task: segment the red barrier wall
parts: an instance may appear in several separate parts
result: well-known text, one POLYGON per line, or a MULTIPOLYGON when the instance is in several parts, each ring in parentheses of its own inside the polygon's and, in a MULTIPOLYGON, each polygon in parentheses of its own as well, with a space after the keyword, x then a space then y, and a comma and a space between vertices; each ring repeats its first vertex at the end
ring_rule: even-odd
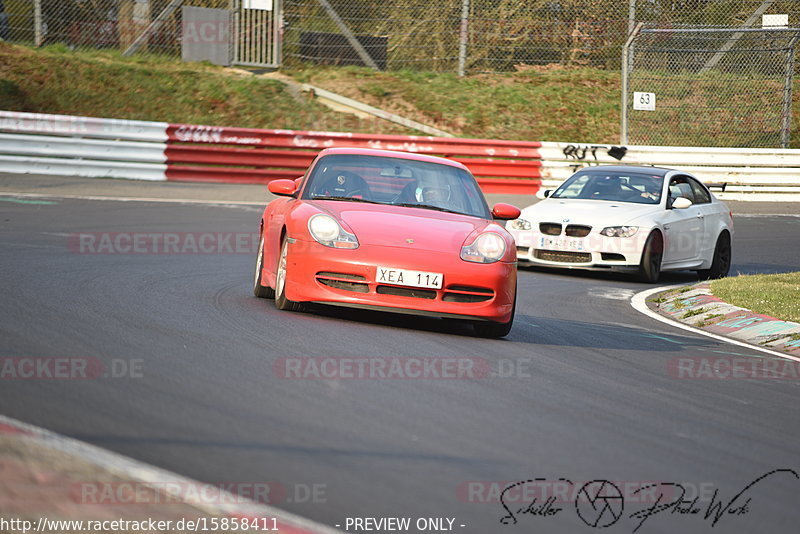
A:
POLYGON ((518 194, 535 194, 540 184, 541 157, 539 151, 541 143, 535 142, 386 135, 326 132, 230 128, 175 124, 167 128, 167 180, 176 181, 226 182, 233 183, 266 183, 274 179, 295 178, 301 175, 321 149, 332 147, 354 147, 404 151, 448 157, 467 166, 476 177, 485 193, 518 194))

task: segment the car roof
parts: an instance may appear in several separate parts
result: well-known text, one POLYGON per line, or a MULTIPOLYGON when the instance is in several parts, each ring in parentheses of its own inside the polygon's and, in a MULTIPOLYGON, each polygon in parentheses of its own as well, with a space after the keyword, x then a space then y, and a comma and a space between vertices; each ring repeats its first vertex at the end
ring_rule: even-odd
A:
POLYGON ((319 153, 318 157, 337 154, 374 156, 378 156, 418 161, 448 165, 468 171, 467 167, 460 163, 443 157, 433 156, 416 153, 388 150, 343 147, 345 148, 329 148, 324 150, 319 153))
POLYGON ((595 166, 585 167, 576 171, 576 175, 579 172, 598 170, 623 173, 628 172, 636 172, 650 175, 663 177, 672 172, 677 172, 676 170, 667 168, 641 165, 601 165, 595 166))

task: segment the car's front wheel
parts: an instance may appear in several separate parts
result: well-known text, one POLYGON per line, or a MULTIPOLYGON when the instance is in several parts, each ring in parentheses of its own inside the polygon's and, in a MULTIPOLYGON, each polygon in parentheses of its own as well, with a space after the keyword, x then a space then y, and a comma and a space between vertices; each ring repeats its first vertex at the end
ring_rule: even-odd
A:
POLYGON ((723 231, 718 238, 715 248, 712 264, 710 269, 696 271, 701 279, 718 279, 727 276, 730 269, 732 253, 731 240, 730 235, 727 231, 723 231))
POLYGON ((264 239, 262 234, 260 239, 255 268, 253 292, 256 297, 263 298, 275 298, 275 291, 267 285, 262 285, 263 267, 263 257, 264 239))
POLYGON ((276 271, 275 303, 278 310, 291 311, 301 311, 301 304, 287 299, 285 294, 288 265, 287 257, 288 255, 288 239, 285 238, 283 241, 276 271))
POLYGON ((510 332, 512 328, 515 314, 516 302, 516 294, 515 296, 511 316, 507 323, 481 322, 477 322, 473 323, 473 330, 477 336, 487 338, 501 338, 507 336, 510 332))
POLYGON ((643 282, 654 283, 658 281, 660 277, 663 254, 663 239, 660 233, 656 232, 652 232, 648 237, 643 249, 639 270, 639 277, 643 282))

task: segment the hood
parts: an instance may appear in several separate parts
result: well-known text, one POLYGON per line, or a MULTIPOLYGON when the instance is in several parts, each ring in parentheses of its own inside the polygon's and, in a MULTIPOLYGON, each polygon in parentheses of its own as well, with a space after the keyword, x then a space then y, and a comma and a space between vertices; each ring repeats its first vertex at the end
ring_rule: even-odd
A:
POLYGON ((641 204, 611 201, 563 199, 552 198, 543 200, 523 210, 521 217, 533 223, 546 222, 562 223, 565 218, 569 219, 569 223, 594 226, 601 224, 605 226, 624 225, 644 215, 662 209, 656 204, 641 204))
POLYGON ((362 245, 388 246, 418 250, 443 251, 451 250, 459 253, 464 242, 470 234, 477 230, 481 230, 493 223, 480 218, 417 208, 333 201, 312 201, 315 206, 344 222, 355 234, 362 245))

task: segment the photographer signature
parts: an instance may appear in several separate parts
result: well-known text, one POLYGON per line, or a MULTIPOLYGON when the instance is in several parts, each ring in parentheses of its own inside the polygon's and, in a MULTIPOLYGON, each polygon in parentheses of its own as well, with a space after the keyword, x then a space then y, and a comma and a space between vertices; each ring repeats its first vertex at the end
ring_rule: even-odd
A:
MULTIPOLYGON (((665 512, 687 516, 697 516, 714 527, 724 518, 742 516, 749 513, 752 497, 748 495, 751 489, 775 476, 790 476, 800 481, 799 473, 792 469, 775 469, 756 478, 726 501, 716 488, 707 506, 698 505, 699 495, 688 500, 686 487, 678 482, 656 482, 643 485, 632 492, 631 496, 648 494, 653 504, 629 514, 628 518, 636 522, 632 532, 636 533, 649 519, 665 512)), ((624 516, 625 496, 615 483, 607 480, 593 480, 582 485, 575 495, 573 505, 578 516, 589 528, 605 528, 617 523, 624 516)), ((500 520, 501 524, 512 525, 517 524, 521 516, 553 517, 565 510, 565 506, 558 506, 556 497, 552 496, 542 501, 535 497, 514 511, 508 506, 509 493, 526 485, 544 482, 543 478, 516 482, 505 487, 500 495, 500 502, 506 513, 500 520)), ((575 486, 572 481, 560 477, 560 482, 575 486)))

